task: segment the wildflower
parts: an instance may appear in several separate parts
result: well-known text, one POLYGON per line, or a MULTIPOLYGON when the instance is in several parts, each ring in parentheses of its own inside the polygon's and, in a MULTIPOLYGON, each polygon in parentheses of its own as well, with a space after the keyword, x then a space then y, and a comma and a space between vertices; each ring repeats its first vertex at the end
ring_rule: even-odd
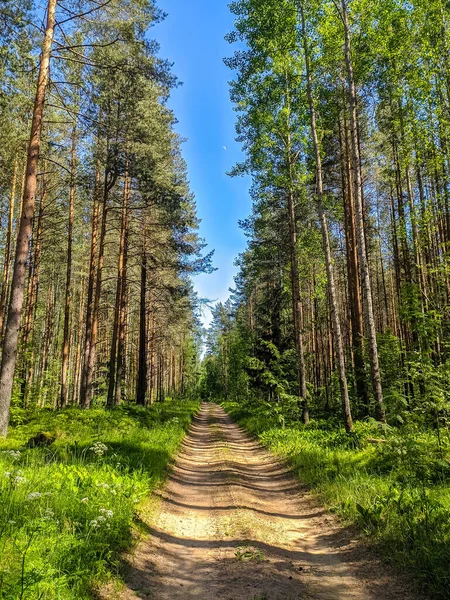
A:
POLYGON ((98 528, 99 524, 98 525, 98 520, 94 519, 89 522, 89 526, 94 529, 97 528, 98 528))
POLYGON ((102 456, 108 451, 108 447, 104 444, 100 442, 96 442, 90 449, 92 452, 98 456, 102 456))
POLYGON ((5 472, 4 475, 4 477, 9 477, 11 476, 11 472, 5 472))
POLYGON ((80 502, 86 504, 88 501, 89 500, 88 497, 85 497, 81 499, 80 502))
POLYGON ((26 479, 24 477, 20 476, 16 476, 13 481, 14 483, 14 484, 18 485, 26 482, 26 479))
POLYGON ((37 499, 42 498, 42 494, 39 492, 31 492, 33 493, 29 493, 27 497, 28 500, 33 500, 37 499))
POLYGON ((103 522, 107 520, 106 519, 103 515, 99 515, 97 518, 98 523, 99 522, 103 522))
POLYGON ((109 519, 113 517, 113 511, 108 509, 102 508, 101 508, 99 512, 109 519))
POLYGON ((98 482, 97 487, 108 490, 110 486, 106 483, 99 483, 98 482))
POLYGON ((2 454, 5 454, 9 456, 14 460, 18 460, 21 456, 21 455, 20 451, 11 450, 9 451, 3 451, 2 454))

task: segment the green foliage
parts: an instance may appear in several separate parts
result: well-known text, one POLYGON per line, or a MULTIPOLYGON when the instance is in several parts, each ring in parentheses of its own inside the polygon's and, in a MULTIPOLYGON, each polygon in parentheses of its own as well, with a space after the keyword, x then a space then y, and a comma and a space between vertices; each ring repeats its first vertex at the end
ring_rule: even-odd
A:
POLYGON ((5 599, 80 600, 89 598, 96 585, 117 572, 120 552, 132 543, 131 531, 133 522, 140 505, 152 489, 160 483, 194 413, 198 408, 198 402, 167 402, 147 408, 127 406, 107 412, 100 409, 85 411, 74 409, 59 413, 43 410, 33 412, 16 408, 12 416, 12 425, 9 438, 0 442, 0 597, 5 599), (44 440, 43 431, 51 443, 30 448, 29 439, 44 440))
POLYGON ((411 570, 434 598, 448 598, 448 586, 450 582, 450 438, 447 434, 438 436, 437 432, 410 425, 398 429, 382 425, 373 420, 355 423, 355 430, 350 437, 335 420, 313 421, 306 427, 291 419, 286 420, 284 427, 280 426, 277 408, 255 402, 222 403, 230 415, 259 438, 262 443, 278 455, 287 460, 302 481, 306 481, 328 506, 347 521, 357 524, 374 543, 385 558, 411 570))

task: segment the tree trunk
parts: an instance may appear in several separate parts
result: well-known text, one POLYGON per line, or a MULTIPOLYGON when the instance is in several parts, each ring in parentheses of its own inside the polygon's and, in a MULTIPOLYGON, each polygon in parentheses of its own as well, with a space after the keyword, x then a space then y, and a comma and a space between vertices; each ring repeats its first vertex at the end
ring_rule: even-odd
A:
POLYGON ((84 298, 85 288, 84 275, 82 275, 80 283, 79 308, 78 318, 77 347, 74 359, 74 379, 72 403, 76 405, 79 404, 79 397, 81 373, 82 369, 81 364, 81 354, 83 338, 83 329, 84 307, 84 298))
POLYGON ((298 253, 297 244, 297 229, 293 185, 294 180, 290 115, 290 93, 288 81, 286 81, 286 102, 285 106, 287 115, 287 124, 286 165, 288 172, 287 206, 289 237, 290 273, 291 281, 291 293, 294 333, 294 339, 297 356, 297 372, 298 394, 301 403, 302 413, 302 419, 305 424, 309 423, 309 411, 307 394, 306 375, 306 368, 304 354, 303 327, 302 308, 299 273, 298 253))
POLYGON ((145 246, 143 249, 141 268, 140 302, 139 346, 138 369, 136 399, 136 403, 143 406, 146 404, 147 386, 147 348, 146 305, 147 269, 147 260, 145 246))
POLYGON ((344 108, 344 115, 343 128, 340 127, 340 140, 342 159, 342 189, 343 195, 346 256, 352 339, 352 345, 356 390, 358 396, 364 408, 365 416, 369 416, 370 405, 366 381, 366 369, 364 359, 364 349, 363 344, 364 338, 362 304, 358 255, 356 239, 356 227, 353 186, 351 174, 349 145, 344 108))
POLYGON ((109 371, 109 380, 108 389, 107 406, 111 407, 119 404, 121 399, 121 382, 123 375, 124 335, 124 325, 126 294, 126 280, 125 280, 127 264, 128 217, 130 188, 130 182, 128 174, 128 170, 126 170, 124 181, 123 199, 120 236, 118 267, 113 328, 110 354, 109 371))
POLYGON ((102 216, 99 243, 99 251, 95 284, 95 289, 93 307, 91 337, 89 344, 89 354, 86 358, 85 375, 85 383, 84 394, 81 400, 83 408, 88 409, 91 405, 94 393, 94 378, 96 359, 96 348, 98 335, 100 302, 102 285, 102 279, 104 259, 108 206, 108 201, 109 193, 113 185, 114 179, 109 180, 109 170, 107 166, 105 172, 102 205, 102 216))
POLYGON ((22 213, 18 235, 12 279, 11 297, 9 305, 8 315, 3 342, 3 348, 0 372, 0 435, 6 436, 8 429, 11 397, 16 363, 20 324, 23 306, 27 256, 34 212, 41 136, 46 93, 49 77, 50 58, 53 41, 57 0, 48 0, 47 11, 47 20, 42 50, 33 113, 30 140, 27 156, 27 171, 22 213))
POLYGON ((2 334, 3 330, 5 307, 6 307, 7 293, 9 282, 9 276, 11 252, 11 247, 13 227, 14 213, 18 165, 17 155, 14 162, 13 174, 9 207, 8 220, 8 227, 6 237, 4 256, 4 263, 2 277, 2 286, 0 298, 0 335, 2 334))
POLYGON ((69 328, 70 322, 71 288, 72 264, 73 228, 74 212, 75 182, 76 152, 76 123, 72 131, 71 164, 71 174, 70 179, 69 202, 68 234, 67 243, 67 261, 64 324, 62 352, 61 385, 59 404, 59 408, 65 408, 68 401, 68 369, 70 354, 70 346, 69 342, 70 334, 69 328))
POLYGON ((297 353, 297 365, 298 391, 302 406, 302 419, 306 425, 309 421, 309 411, 307 397, 306 377, 305 368, 302 322, 302 315, 300 289, 298 260, 297 249, 297 238, 295 212, 293 193, 289 190, 288 195, 289 241, 290 260, 291 272, 292 304, 295 342, 297 353))
POLYGON ((312 79, 310 65, 310 56, 305 23, 303 5, 300 1, 302 29, 307 85, 307 92, 310 116, 311 129, 316 165, 316 187, 318 210, 321 227, 326 266, 333 337, 335 354, 339 380, 345 427, 347 432, 352 431, 353 427, 345 366, 345 360, 341 329, 339 318, 337 298, 327 220, 323 205, 323 187, 322 164, 317 128, 312 86, 312 79))
POLYGON ((369 349, 372 385, 375 401, 377 418, 382 422, 386 421, 385 411, 379 364, 375 324, 373 310, 372 294, 369 267, 367 258, 364 227, 364 220, 362 194, 362 177, 360 161, 359 143, 357 125, 357 101, 351 54, 351 42, 347 8, 347 0, 342 0, 342 20, 344 25, 345 41, 345 59, 347 74, 352 154, 353 181, 355 188, 355 204, 356 230, 362 281, 364 292, 364 299, 369 341, 369 349))
POLYGON ((94 306, 94 294, 98 247, 99 216, 100 204, 100 172, 98 164, 96 168, 94 190, 92 220, 91 247, 88 280, 86 315, 86 325, 84 345, 84 350, 82 359, 83 363, 81 371, 80 390, 80 403, 82 407, 88 408, 87 401, 87 366, 91 350, 93 320, 94 306))

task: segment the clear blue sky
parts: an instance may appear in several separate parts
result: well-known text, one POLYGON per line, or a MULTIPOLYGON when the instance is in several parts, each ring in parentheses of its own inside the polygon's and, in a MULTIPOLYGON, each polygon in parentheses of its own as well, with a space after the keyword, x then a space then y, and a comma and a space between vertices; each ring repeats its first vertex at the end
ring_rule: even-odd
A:
POLYGON ((207 241, 209 249, 215 248, 214 266, 219 270, 210 275, 195 276, 194 285, 200 296, 215 300, 225 300, 228 296, 228 289, 233 286, 233 276, 237 270, 233 267, 234 258, 245 247, 245 239, 238 226, 238 220, 246 217, 250 211, 249 180, 241 178, 231 178, 225 174, 242 156, 239 146, 235 141, 234 121, 236 116, 229 98, 228 82, 232 77, 232 72, 223 64, 223 58, 230 55, 234 49, 223 38, 233 27, 233 17, 227 8, 228 0, 159 0, 158 6, 169 14, 165 21, 151 29, 150 36, 161 44, 160 56, 174 62, 173 71, 184 84, 174 91, 169 103, 179 121, 177 131, 187 139, 183 149, 183 154, 187 163, 191 188, 196 198, 198 214, 201 220, 200 233, 207 241))

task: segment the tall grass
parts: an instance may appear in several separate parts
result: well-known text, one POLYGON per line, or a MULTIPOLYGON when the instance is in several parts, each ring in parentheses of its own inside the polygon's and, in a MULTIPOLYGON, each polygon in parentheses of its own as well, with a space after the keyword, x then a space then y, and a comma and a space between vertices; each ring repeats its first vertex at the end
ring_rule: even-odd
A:
POLYGON ((357 422, 354 434, 349 435, 335 422, 312 422, 308 427, 295 422, 280 421, 277 410, 261 410, 261 404, 224 402, 224 407, 232 417, 260 439, 263 444, 280 457, 286 459, 300 479, 309 484, 327 506, 349 522, 357 525, 374 543, 385 559, 411 571, 433 598, 450 598, 450 445, 448 437, 410 425, 399 430, 381 426, 374 422, 357 422))
POLYGON ((97 584, 108 578, 117 570, 120 552, 130 546, 133 520, 140 503, 163 479, 169 462, 176 451, 198 406, 196 402, 167 402, 149 408, 125 407, 110 411, 95 409, 88 411, 72 409, 63 412, 43 411, 37 413, 15 410, 9 439, 0 441, 0 597, 9 600, 82 600, 90 597, 97 584))

